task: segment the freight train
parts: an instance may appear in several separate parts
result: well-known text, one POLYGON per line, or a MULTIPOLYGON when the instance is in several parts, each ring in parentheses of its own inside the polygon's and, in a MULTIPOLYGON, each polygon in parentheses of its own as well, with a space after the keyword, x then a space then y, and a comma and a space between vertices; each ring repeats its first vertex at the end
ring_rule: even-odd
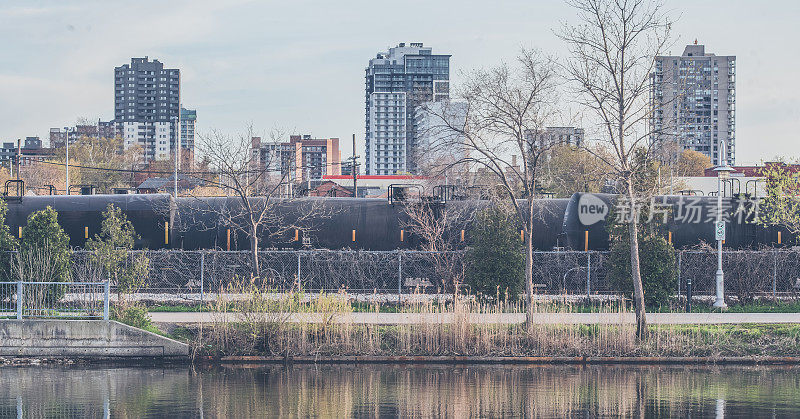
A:
MULTIPOLYGON (((8 208, 6 222, 14 234, 20 234, 29 214, 49 206, 58 211, 58 221, 70 238, 70 246, 83 247, 87 239, 100 231, 103 212, 110 203, 122 209, 138 232, 137 248, 158 249, 201 249, 246 250, 251 247, 242 217, 241 200, 231 197, 173 197, 167 194, 132 194, 128 195, 60 195, 5 197, 8 208)), ((279 201, 267 215, 285 228, 259 231, 259 248, 295 248, 387 250, 420 248, 422 238, 413 232, 407 211, 408 202, 363 198, 308 198, 279 201)), ((532 200, 535 216, 533 242, 535 249, 546 251, 557 249, 587 250, 606 250, 610 243, 605 221, 616 212, 617 195, 578 193, 567 199, 546 198, 532 200)), ((714 241, 717 197, 662 196, 653 200, 671 209, 662 231, 678 249, 714 241)), ((723 202, 726 224, 725 246, 731 248, 749 248, 776 244, 787 245, 791 235, 776 228, 760 226, 752 222, 752 204, 743 206, 741 197, 724 197, 723 202)), ((448 200, 429 199, 424 203, 436 213, 454 210, 465 212, 475 211, 490 205, 489 201, 476 199, 448 200)), ((454 242, 467 244, 473 239, 471 223, 465 222, 448 230, 454 242)))

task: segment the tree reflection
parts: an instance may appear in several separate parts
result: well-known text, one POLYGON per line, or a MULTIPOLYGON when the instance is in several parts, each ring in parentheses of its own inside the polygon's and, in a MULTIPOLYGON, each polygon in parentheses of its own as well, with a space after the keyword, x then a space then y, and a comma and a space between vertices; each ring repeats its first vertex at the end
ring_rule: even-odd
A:
POLYGON ((516 365, 363 365, 296 365, 175 368, 118 368, 46 366, 0 368, 0 417, 114 417, 129 418, 166 416, 175 417, 307 416, 330 417, 376 416, 457 417, 543 416, 548 417, 581 416, 593 417, 610 416, 642 417, 663 416, 719 416, 725 414, 726 406, 736 405, 736 415, 757 416, 774 413, 790 416, 800 414, 800 402, 793 398, 800 388, 796 367, 774 367, 646 366, 516 365))

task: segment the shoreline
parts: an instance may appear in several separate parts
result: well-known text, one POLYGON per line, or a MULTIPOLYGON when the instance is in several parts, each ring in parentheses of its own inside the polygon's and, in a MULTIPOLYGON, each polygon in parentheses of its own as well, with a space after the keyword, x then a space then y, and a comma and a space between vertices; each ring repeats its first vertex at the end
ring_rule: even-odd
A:
POLYGON ((140 358, 104 357, 0 357, 0 369, 4 367, 35 366, 55 366, 102 365, 129 367, 150 366, 225 366, 314 364, 325 365, 341 364, 358 365, 382 364, 403 365, 451 365, 455 366, 470 365, 537 365, 541 366, 554 365, 747 365, 800 365, 800 356, 782 356, 666 357, 614 357, 592 356, 565 357, 529 356, 378 356, 296 356, 292 357, 272 356, 252 356, 242 355, 221 357, 203 356, 193 359, 189 357, 140 358))
POLYGON ((561 365, 565 364, 606 365, 624 364, 633 365, 713 364, 742 365, 800 365, 800 357, 791 356, 787 357, 766 356, 762 357, 604 357, 600 356, 556 357, 501 356, 495 357, 473 356, 327 356, 323 357, 305 356, 290 357, 270 356, 227 356, 218 358, 208 357, 199 357, 195 362, 199 364, 294 364, 442 364, 463 365, 467 364, 482 365, 519 365, 523 364, 534 365, 561 365))

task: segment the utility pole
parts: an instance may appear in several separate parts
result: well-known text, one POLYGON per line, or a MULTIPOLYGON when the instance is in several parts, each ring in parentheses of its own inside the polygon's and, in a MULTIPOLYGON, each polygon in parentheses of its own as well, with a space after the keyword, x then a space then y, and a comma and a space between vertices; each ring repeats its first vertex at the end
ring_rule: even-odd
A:
POLYGON ((357 160, 358 156, 356 154, 356 142, 355 133, 352 136, 352 158, 351 156, 352 162, 351 168, 353 179, 353 197, 356 198, 358 197, 357 190, 357 160))
POLYGON ((180 103, 178 111, 177 126, 175 140, 175 147, 174 152, 175 156, 174 179, 174 195, 177 199, 178 195, 178 175, 179 157, 180 149, 181 133, 180 110, 180 103))
POLYGON ((17 166, 16 177, 17 180, 21 179, 20 175, 20 171, 21 151, 21 141, 22 140, 18 139, 17 144, 16 162, 17 166))
POLYGON ((13 153, 9 158, 8 163, 9 161, 9 170, 10 178, 15 178, 15 174, 14 169, 15 161, 13 153))

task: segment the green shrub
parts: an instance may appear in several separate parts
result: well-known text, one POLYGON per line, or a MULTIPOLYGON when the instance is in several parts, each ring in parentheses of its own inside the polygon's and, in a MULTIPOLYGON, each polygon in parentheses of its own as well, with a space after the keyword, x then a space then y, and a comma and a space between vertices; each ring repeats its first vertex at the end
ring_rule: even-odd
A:
MULTIPOLYGON (((57 212, 49 206, 43 210, 34 212, 27 217, 27 224, 23 228, 18 252, 11 259, 11 272, 14 280, 37 282, 67 282, 71 277, 69 239, 57 221, 57 212)), ((51 304, 61 298, 66 290, 64 286, 52 285, 43 287, 29 287, 24 300, 39 308, 44 304, 51 304)))
MULTIPOLYGON (((655 234, 647 233, 639 233, 639 253, 640 269, 644 291, 645 305, 652 308, 668 303, 669 298, 677 288, 677 276, 676 253, 674 247, 663 238, 655 234)), ((624 233, 612 236, 611 250, 608 262, 609 266, 608 276, 612 286, 624 292, 630 297, 633 293, 633 283, 631 275, 630 252, 630 243, 628 234, 624 233)))
POLYGON ((19 253, 40 256, 47 259, 39 261, 50 265, 50 269, 33 272, 29 272, 27 276, 31 281, 52 282, 67 282, 70 277, 70 257, 69 238, 58 223, 57 219, 58 215, 54 209, 49 206, 43 210, 37 211, 28 216, 26 225, 22 230, 22 237, 19 248, 19 253))
POLYGON ((103 213, 103 219, 100 234, 86 241, 86 250, 91 251, 91 261, 102 267, 104 276, 115 284, 121 301, 121 295, 128 293, 135 292, 143 285, 149 270, 149 259, 142 253, 128 261, 129 251, 133 249, 135 242, 138 237, 132 224, 117 206, 110 204, 103 213))
POLYGON ((471 239, 471 246, 467 253, 466 261, 467 265, 465 281, 476 293, 485 297, 492 298, 497 296, 503 300, 507 295, 510 299, 515 299, 524 290, 525 270, 525 258, 523 244, 520 239, 518 230, 509 214, 501 209, 492 207, 481 212, 477 215, 471 239))
POLYGON ((148 330, 154 327, 146 307, 139 305, 130 305, 125 307, 115 307, 112 314, 112 319, 133 327, 148 330))
MULTIPOLYGON (((6 225, 6 216, 8 209, 5 200, 0 199, 0 282, 17 281, 12 272, 12 266, 14 258, 14 251, 18 249, 18 242, 15 236, 11 233, 8 225, 6 225)), ((0 288, 0 301, 15 293, 15 287, 6 285, 0 288)))

